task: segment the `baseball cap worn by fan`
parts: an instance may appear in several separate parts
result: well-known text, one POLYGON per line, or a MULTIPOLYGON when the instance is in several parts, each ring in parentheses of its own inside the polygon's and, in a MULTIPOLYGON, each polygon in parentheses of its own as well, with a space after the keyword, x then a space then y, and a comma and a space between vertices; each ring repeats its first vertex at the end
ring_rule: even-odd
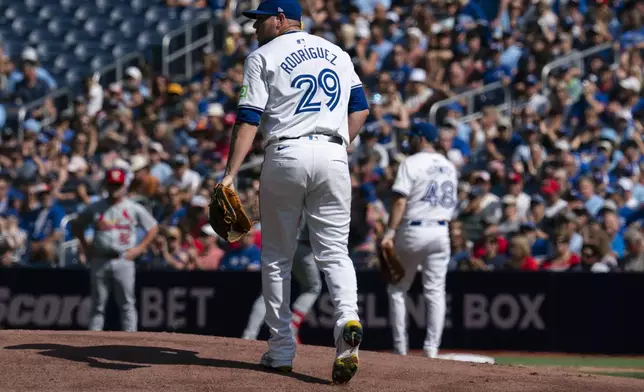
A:
POLYGON ((257 19, 263 16, 276 16, 281 13, 284 14, 287 19, 294 20, 301 20, 302 14, 302 9, 297 0, 265 0, 259 4, 257 10, 243 12, 243 15, 251 19, 257 19))

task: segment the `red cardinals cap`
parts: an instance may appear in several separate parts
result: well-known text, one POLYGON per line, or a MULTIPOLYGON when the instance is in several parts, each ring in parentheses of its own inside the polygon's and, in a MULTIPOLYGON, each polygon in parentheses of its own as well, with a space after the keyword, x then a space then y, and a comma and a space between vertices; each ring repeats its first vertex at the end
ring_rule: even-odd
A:
POLYGON ((106 172, 106 176, 105 180, 107 184, 121 185, 125 184, 125 179, 126 175, 124 171, 121 169, 111 169, 106 172))
POLYGON ((541 189, 542 194, 554 194, 559 192, 560 188, 559 184, 554 180, 552 179, 547 179, 549 180, 545 180, 541 189))
POLYGON ((511 172, 508 176, 508 180, 512 183, 519 183, 522 181, 522 177, 521 174, 515 172, 511 172))

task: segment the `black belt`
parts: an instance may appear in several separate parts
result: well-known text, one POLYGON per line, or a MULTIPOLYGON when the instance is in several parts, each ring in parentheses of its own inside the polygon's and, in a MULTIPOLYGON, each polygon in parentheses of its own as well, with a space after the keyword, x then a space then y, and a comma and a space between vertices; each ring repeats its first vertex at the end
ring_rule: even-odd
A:
POLYGON ((446 221, 429 221, 415 220, 409 222, 409 226, 422 226, 426 223, 430 223, 430 225, 434 224, 438 225, 443 226, 447 225, 449 223, 446 221))
POLYGON ((343 140, 340 136, 318 135, 303 135, 305 136, 295 137, 282 137, 278 139, 278 141, 293 140, 304 138, 308 138, 312 141, 314 136, 321 136, 328 137, 328 141, 337 144, 342 145, 344 144, 343 140))

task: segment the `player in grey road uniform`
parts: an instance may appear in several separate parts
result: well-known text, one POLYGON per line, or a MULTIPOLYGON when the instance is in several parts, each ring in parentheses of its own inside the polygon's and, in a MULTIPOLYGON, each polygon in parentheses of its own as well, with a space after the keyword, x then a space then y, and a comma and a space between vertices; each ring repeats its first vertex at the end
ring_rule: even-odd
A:
POLYGON ((121 314, 121 326, 123 330, 133 332, 137 330, 137 315, 135 305, 135 265, 134 260, 146 250, 149 244, 156 236, 158 229, 157 222, 144 207, 126 198, 126 172, 121 169, 111 169, 106 172, 105 185, 109 196, 85 208, 75 220, 72 227, 74 234, 79 240, 84 257, 90 264, 91 286, 91 306, 89 330, 99 331, 104 329, 104 314, 110 291, 112 289, 121 314), (95 231, 93 240, 90 245, 85 238, 84 231, 91 224, 95 231), (147 232, 141 243, 137 245, 137 227, 141 227, 147 232))
MULTIPOLYGON (((309 238, 309 230, 307 225, 304 223, 300 232, 296 250, 293 261, 292 274, 300 286, 301 293, 292 306, 292 317, 290 325, 296 342, 300 344, 299 337, 299 328, 320 294, 322 286, 319 270, 315 261, 309 238)), ((248 324, 242 336, 243 339, 256 340, 265 318, 266 309, 263 295, 260 295, 255 302, 248 320, 248 324)))

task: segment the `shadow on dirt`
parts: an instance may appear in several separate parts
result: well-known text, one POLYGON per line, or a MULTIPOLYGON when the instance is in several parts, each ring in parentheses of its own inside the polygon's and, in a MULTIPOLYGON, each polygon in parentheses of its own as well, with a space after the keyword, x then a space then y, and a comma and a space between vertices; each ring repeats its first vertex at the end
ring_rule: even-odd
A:
POLYGON ((8 346, 4 349, 15 350, 40 350, 39 355, 85 363, 94 368, 123 371, 149 367, 153 365, 187 365, 208 366, 221 368, 242 369, 272 373, 290 377, 308 383, 329 385, 329 381, 295 372, 283 373, 269 370, 257 364, 238 361, 197 357, 197 352, 171 348, 121 345, 108 345, 79 347, 56 344, 22 344, 24 345, 8 346))

